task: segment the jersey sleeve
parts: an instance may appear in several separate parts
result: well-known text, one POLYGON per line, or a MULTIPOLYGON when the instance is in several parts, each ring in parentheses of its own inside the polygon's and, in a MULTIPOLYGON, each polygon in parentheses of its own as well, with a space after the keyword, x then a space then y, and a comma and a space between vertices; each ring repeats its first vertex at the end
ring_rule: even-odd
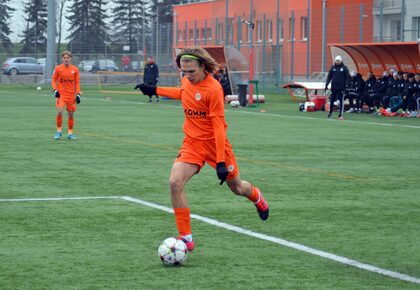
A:
POLYGON ((181 99, 181 94, 182 90, 181 88, 169 87, 157 87, 156 91, 159 96, 164 96, 173 99, 181 99))
POLYGON ((52 77, 52 89, 55 90, 57 89, 57 83, 58 75, 58 71, 57 66, 54 70, 52 77))
POLYGON ((217 163, 221 162, 225 162, 225 142, 226 138, 225 127, 225 122, 224 117, 220 116, 216 116, 211 118, 213 127, 215 140, 216 148, 216 161, 217 163))
POLYGON ((77 94, 81 93, 80 92, 80 74, 78 69, 76 67, 75 76, 75 80, 74 78, 75 84, 76 95, 77 94))

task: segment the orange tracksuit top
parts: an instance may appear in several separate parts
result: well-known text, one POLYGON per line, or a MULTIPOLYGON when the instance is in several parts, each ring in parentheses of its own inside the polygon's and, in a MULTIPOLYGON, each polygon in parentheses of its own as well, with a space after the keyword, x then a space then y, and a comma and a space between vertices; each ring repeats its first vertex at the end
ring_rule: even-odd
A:
POLYGON ((80 93, 80 76, 79 71, 77 67, 71 64, 69 64, 67 68, 64 64, 56 66, 52 78, 52 86, 53 90, 58 90, 61 96, 65 99, 70 100, 70 99, 74 100, 76 94, 80 93))
POLYGON ((224 117, 224 97, 223 90, 219 82, 210 75, 207 75, 203 80, 196 84, 191 83, 186 76, 181 79, 181 88, 163 87, 157 87, 157 94, 163 96, 175 99, 181 99, 184 112, 185 119, 183 127, 184 133, 187 137, 200 140, 214 140, 216 144, 216 158, 217 162, 225 161, 225 147, 227 127, 224 117))

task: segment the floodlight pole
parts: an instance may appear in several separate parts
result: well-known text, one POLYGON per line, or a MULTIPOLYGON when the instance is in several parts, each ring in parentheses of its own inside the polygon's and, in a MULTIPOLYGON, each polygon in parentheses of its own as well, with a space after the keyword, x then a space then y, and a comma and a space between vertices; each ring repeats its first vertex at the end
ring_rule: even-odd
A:
POLYGON ((46 61, 44 69, 44 82, 46 83, 51 82, 51 80, 55 64, 56 44, 55 40, 56 34, 56 23, 55 12, 56 4, 54 0, 48 0, 47 9, 48 7, 47 28, 47 50, 46 61))
POLYGON ((252 21, 242 20, 242 23, 246 24, 248 26, 250 43, 249 58, 249 97, 248 101, 251 106, 253 103, 253 85, 251 81, 253 80, 253 49, 251 35, 252 37, 252 32, 255 26, 253 22, 252 21))

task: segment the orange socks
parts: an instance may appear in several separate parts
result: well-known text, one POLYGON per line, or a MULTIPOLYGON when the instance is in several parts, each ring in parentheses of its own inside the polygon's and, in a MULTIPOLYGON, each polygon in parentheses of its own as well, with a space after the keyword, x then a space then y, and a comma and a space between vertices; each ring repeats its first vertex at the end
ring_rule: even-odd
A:
POLYGON ((62 126, 62 119, 63 119, 62 115, 57 115, 56 118, 57 132, 61 132, 62 126))
POLYGON ((255 203, 257 203, 259 201, 260 197, 260 193, 259 191, 255 186, 251 185, 251 189, 252 191, 251 193, 247 198, 251 201, 255 203))
POLYGON ((178 231, 181 236, 185 236, 191 234, 190 214, 190 208, 174 208, 175 220, 178 230, 178 231))
POLYGON ((69 132, 72 132, 74 124, 74 117, 69 117, 68 120, 68 128, 69 132))

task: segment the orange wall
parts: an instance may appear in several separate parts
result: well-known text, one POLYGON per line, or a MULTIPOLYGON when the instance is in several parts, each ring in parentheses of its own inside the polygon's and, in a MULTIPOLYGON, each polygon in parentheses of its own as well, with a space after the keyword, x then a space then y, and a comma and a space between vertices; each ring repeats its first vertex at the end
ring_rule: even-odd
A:
MULTIPOLYGON (((372 0, 327 0, 327 24, 326 43, 351 42, 359 42, 360 36, 359 28, 360 18, 360 4, 364 4, 364 14, 368 16, 363 18, 363 42, 372 42, 373 27, 372 14, 372 0), (345 7, 343 40, 340 33, 341 25, 341 8, 345 7)), ((308 9, 308 0, 280 0, 280 16, 283 20, 284 30, 283 53, 283 71, 286 75, 293 67, 294 75, 306 75, 306 55, 308 47, 307 41, 301 39, 301 17, 307 17, 308 9), (295 26, 295 40, 293 44, 295 59, 291 59, 292 46, 290 40, 289 21, 294 10, 295 26)), ((174 23, 178 23, 178 30, 182 30, 186 27, 183 23, 187 22, 187 30, 193 29, 195 24, 199 31, 206 26, 212 28, 212 39, 207 44, 215 44, 216 22, 224 27, 223 33, 226 34, 225 27, 226 0, 217 0, 207 2, 179 5, 174 7, 175 16, 174 23)), ((322 39, 322 0, 310 0, 309 30, 310 71, 321 71, 322 39)), ((257 15, 252 21, 264 20, 262 15, 266 14, 266 18, 273 21, 273 41, 266 46, 276 45, 276 14, 278 0, 253 0, 253 15, 257 15)), ((229 8, 229 18, 233 23, 233 43, 236 47, 237 41, 238 27, 237 18, 248 19, 251 11, 251 0, 228 0, 229 8)), ((246 26, 242 24, 242 52, 246 54, 247 34, 246 26)), ((257 42, 257 26, 253 32, 253 46, 257 47, 263 45, 257 42)), ((194 41, 184 40, 177 45, 194 45, 194 41)), ((327 69, 331 62, 330 58, 327 54, 327 69)), ((205 43, 198 41, 198 46, 205 43)), ((267 52, 267 56, 271 53, 267 52)))

